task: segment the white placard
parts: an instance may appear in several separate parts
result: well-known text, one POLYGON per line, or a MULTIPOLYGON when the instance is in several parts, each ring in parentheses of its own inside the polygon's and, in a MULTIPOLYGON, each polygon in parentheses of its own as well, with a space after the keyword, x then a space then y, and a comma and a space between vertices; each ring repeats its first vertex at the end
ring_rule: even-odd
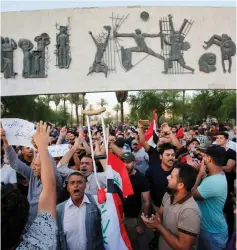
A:
POLYGON ((52 157, 60 157, 65 155, 69 150, 69 144, 61 144, 59 145, 53 145, 48 147, 48 150, 52 157))
POLYGON ((31 142, 31 138, 35 131, 34 126, 34 124, 25 120, 16 118, 5 118, 1 119, 2 126, 5 131, 5 134, 9 145, 13 145, 24 146, 34 148, 31 142))

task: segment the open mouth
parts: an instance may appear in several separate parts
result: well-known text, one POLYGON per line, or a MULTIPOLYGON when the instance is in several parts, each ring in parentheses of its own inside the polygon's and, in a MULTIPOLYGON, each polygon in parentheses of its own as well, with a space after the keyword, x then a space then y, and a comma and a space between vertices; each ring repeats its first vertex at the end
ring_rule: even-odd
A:
POLYGON ((80 190, 78 189, 76 189, 72 192, 75 194, 79 194, 80 192, 80 190))

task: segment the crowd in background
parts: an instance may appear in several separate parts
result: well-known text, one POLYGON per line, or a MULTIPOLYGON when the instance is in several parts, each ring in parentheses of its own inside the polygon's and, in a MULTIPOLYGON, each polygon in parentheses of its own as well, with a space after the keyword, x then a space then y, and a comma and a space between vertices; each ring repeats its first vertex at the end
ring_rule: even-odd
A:
MULTIPOLYGON (((188 127, 180 125, 170 127, 166 122, 157 127, 149 141, 146 136, 147 126, 138 120, 138 125, 121 124, 117 126, 109 126, 108 146, 110 151, 124 162, 135 194, 122 199, 124 214, 123 222, 133 249, 157 249, 161 250, 178 249, 218 250, 225 249, 235 249, 235 190, 236 168, 236 128, 231 128, 222 124, 205 124, 188 127)), ((94 125, 90 127, 71 127, 56 128, 50 122, 38 124, 35 135, 31 139, 35 149, 17 145, 9 146, 4 131, 1 127, 1 201, 2 249, 68 249, 73 250, 104 249, 100 220, 101 216, 94 197, 98 190, 96 183, 88 128, 91 129, 93 149, 96 156, 106 155, 103 130, 101 125, 94 125), (62 157, 52 159, 47 150, 48 145, 69 144, 69 151, 62 157)), ((105 161, 98 156, 95 160, 98 180, 101 186, 106 187, 107 183, 105 173, 105 161)))

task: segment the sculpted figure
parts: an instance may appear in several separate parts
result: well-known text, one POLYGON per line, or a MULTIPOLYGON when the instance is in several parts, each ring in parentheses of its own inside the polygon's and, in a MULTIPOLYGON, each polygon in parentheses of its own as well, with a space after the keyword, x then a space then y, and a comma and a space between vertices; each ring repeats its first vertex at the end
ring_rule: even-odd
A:
POLYGON ((165 60, 163 73, 167 74, 169 68, 172 68, 172 63, 173 61, 177 61, 182 67, 194 73, 194 69, 187 65, 186 64, 182 52, 187 50, 190 49, 190 45, 188 42, 184 42, 184 37, 182 34, 182 32, 186 25, 188 21, 187 19, 184 19, 183 23, 179 31, 175 31, 172 19, 172 15, 168 15, 169 20, 169 24, 171 28, 171 30, 170 41, 167 40, 166 36, 163 36, 164 42, 165 44, 170 46, 169 57, 165 60))
POLYGON ((208 73, 216 71, 216 55, 213 53, 204 53, 200 58, 198 64, 199 62, 199 70, 203 72, 208 73))
POLYGON ((16 42, 12 39, 10 39, 7 37, 4 39, 2 36, 1 38, 1 72, 4 73, 4 78, 14 78, 17 73, 14 72, 13 63, 13 55, 14 51, 17 47, 17 46, 16 42))
POLYGON ((91 31, 89 31, 89 33, 91 36, 95 44, 97 49, 94 61, 92 66, 91 66, 87 75, 88 75, 94 72, 99 73, 99 72, 103 72, 107 78, 108 71, 108 67, 103 61, 103 56, 105 51, 108 44, 110 34, 111 30, 111 26, 104 26, 104 29, 107 30, 108 33, 104 42, 98 42, 93 35, 91 31))
POLYGON ((213 35, 209 40, 210 41, 205 41, 203 42, 207 45, 202 47, 207 50, 210 47, 214 44, 220 47, 221 51, 222 62, 223 72, 226 73, 225 63, 226 59, 229 63, 228 72, 231 73, 232 59, 232 55, 233 57, 236 53, 236 46, 235 44, 230 37, 226 34, 222 34, 221 36, 217 35, 213 35))

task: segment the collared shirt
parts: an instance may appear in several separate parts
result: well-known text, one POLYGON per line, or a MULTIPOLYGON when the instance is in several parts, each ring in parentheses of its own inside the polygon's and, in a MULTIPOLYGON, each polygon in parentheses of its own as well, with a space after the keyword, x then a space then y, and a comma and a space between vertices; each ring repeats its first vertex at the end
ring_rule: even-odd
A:
POLYGON ((79 207, 75 206, 70 197, 70 199, 69 199, 65 205, 64 220, 63 222, 64 226, 64 230, 66 238, 67 245, 69 250, 86 250, 87 248, 87 244, 86 227, 85 223, 86 211, 86 204, 84 203, 90 203, 90 202, 88 198, 84 193, 84 196, 82 202, 79 207))
MULTIPOLYGON (((163 212, 163 224, 164 228, 174 235, 176 238, 178 235, 178 231, 192 236, 198 236, 200 228, 201 214, 198 206, 191 194, 187 195, 177 202, 173 202, 172 197, 166 192, 162 200, 163 212)), ((172 250, 172 249, 161 235, 159 241, 159 249, 164 250, 172 250)))

